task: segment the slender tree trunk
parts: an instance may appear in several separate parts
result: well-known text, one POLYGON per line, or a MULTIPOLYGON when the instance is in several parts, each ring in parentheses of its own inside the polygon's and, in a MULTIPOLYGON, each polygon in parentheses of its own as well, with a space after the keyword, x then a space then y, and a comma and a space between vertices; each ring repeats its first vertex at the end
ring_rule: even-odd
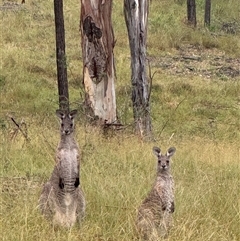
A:
POLYGON ((148 0, 124 0, 124 8, 125 20, 127 27, 130 47, 131 57, 131 69, 132 73, 131 77, 132 85, 132 92, 133 112, 135 123, 136 131, 140 133, 143 136, 151 137, 151 133, 150 104, 149 102, 150 90, 146 70, 147 63, 146 60, 146 46, 147 34, 148 12, 148 0))
POLYGON ((196 7, 195 0, 187 0, 187 12, 188 24, 192 25, 192 26, 196 27, 197 23, 196 16, 196 7))
POLYGON ((115 72, 113 48, 114 48, 114 37, 111 20, 112 0, 81 0, 81 16, 80 20, 82 39, 83 65, 83 71, 84 81, 83 79, 86 94, 85 101, 88 110, 90 110, 91 117, 99 119, 103 122, 110 124, 116 121, 116 106, 115 87, 114 83, 115 79, 115 72))
POLYGON ((211 9, 211 0, 205 0, 205 10, 204 23, 206 27, 209 27, 210 25, 211 9))
POLYGON ((66 62, 65 47, 65 36, 64 23, 63 8, 63 4, 62 0, 54 0, 55 25, 56 39, 56 52, 57 72, 58 84, 59 104, 59 108, 62 109, 69 109, 69 97, 68 89, 67 68, 66 62))

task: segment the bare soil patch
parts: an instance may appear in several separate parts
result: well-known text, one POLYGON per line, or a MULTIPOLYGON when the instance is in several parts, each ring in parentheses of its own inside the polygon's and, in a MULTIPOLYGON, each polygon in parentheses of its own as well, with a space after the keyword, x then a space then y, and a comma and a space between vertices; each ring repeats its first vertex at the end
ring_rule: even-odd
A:
POLYGON ((21 0, 23 1, 20 3, 12 1, 4 1, 2 5, 0 5, 0 11, 16 11, 24 9, 24 6, 25 0, 21 0))
POLYGON ((216 77, 223 80, 236 78, 240 76, 240 58, 233 58, 226 56, 224 52, 216 49, 206 49, 201 47, 197 47, 192 45, 186 45, 178 49, 176 53, 162 56, 150 56, 149 59, 152 67, 157 68, 166 73, 173 75, 189 75, 202 76, 206 78, 211 78, 216 77))

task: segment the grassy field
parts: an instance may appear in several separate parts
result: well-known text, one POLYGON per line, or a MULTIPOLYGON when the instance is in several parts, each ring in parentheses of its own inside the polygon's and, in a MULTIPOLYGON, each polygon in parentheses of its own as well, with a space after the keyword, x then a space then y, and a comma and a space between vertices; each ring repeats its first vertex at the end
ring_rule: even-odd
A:
POLYGON ((82 63, 79 28, 79 1, 68 0, 64 6, 66 37, 66 47, 68 66, 68 74, 71 108, 78 108, 80 113, 77 120, 76 137, 82 152, 81 181, 87 200, 86 218, 79 228, 78 224, 70 230, 54 227, 40 215, 38 208, 38 200, 43 184, 50 177, 54 164, 55 149, 59 140, 58 121, 54 114, 58 104, 55 52, 55 41, 53 5, 52 1, 36 2, 31 0, 26 2, 23 9, 0 10, 1 19, 0 26, 1 33, 0 48, 1 59, 0 80, 1 109, 0 116, 0 147, 1 151, 0 182, 1 191, 0 202, 0 222, 2 240, 7 241, 57 240, 108 241, 121 241, 138 240, 134 224, 137 208, 151 187, 155 174, 156 162, 151 150, 154 145, 160 146, 164 152, 172 145, 178 150, 173 158, 172 171, 176 183, 174 225, 167 241, 240 241, 240 191, 239 187, 240 171, 240 75, 231 76, 218 70, 230 69, 227 63, 231 62, 232 66, 239 66, 240 47, 239 16, 240 5, 237 0, 227 1, 212 1, 212 24, 209 30, 203 27, 204 1, 197 1, 198 28, 194 30, 185 25, 186 17, 185 1, 151 1, 149 21, 148 44, 148 54, 154 75, 151 99, 151 115, 155 142, 143 142, 139 136, 134 135, 131 100, 130 65, 130 57, 127 34, 122 7, 122 0, 113 0, 113 23, 116 40, 115 54, 117 75, 116 88, 118 116, 126 128, 120 131, 103 134, 101 130, 86 123, 81 106, 84 96, 82 85, 82 63), (200 56, 202 61, 196 62, 195 71, 186 72, 194 63, 182 61, 180 53, 187 46, 191 46, 190 50, 200 56), (164 69, 159 61, 160 57, 168 58, 172 61, 178 59, 179 65, 172 65, 164 69), (204 66, 209 56, 220 64, 217 69, 214 64, 204 66), (235 33, 228 32, 224 27, 227 23, 235 33), (16 126, 11 118, 19 124, 22 132, 16 126))

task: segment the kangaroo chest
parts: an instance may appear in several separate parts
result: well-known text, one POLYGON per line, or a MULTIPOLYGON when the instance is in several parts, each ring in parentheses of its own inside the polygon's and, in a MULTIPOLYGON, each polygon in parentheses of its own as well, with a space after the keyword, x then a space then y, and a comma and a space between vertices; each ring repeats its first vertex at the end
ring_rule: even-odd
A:
POLYGON ((155 190, 156 188, 158 195, 162 198, 160 199, 166 200, 173 201, 174 197, 174 193, 173 192, 174 188, 174 184, 172 178, 159 178, 156 183, 155 186, 155 190))
POLYGON ((67 160, 76 161, 76 163, 79 157, 78 150, 75 148, 63 148, 65 149, 60 149, 58 156, 61 161, 67 160))

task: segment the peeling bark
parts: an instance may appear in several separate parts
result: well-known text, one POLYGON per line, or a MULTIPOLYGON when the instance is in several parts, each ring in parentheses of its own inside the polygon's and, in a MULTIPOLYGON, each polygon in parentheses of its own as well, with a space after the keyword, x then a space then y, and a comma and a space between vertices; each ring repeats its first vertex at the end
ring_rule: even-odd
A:
POLYGON ((115 88, 114 84, 115 76, 114 57, 113 53, 114 43, 114 36, 111 22, 112 0, 105 1, 99 0, 81 0, 81 21, 80 25, 81 27, 82 41, 83 63, 83 71, 84 81, 83 79, 86 94, 85 98, 85 102, 91 114, 94 119, 100 119, 104 123, 112 123, 116 121, 116 105, 115 88))
POLYGON ((148 11, 148 0, 124 0, 124 10, 126 25, 127 25, 130 48, 131 56, 131 69, 132 73, 131 77, 132 83, 132 92, 133 112, 135 123, 136 130, 140 132, 141 136, 150 136, 151 134, 150 104, 149 102, 150 90, 146 70, 147 63, 146 58, 146 45, 147 33, 148 11))

